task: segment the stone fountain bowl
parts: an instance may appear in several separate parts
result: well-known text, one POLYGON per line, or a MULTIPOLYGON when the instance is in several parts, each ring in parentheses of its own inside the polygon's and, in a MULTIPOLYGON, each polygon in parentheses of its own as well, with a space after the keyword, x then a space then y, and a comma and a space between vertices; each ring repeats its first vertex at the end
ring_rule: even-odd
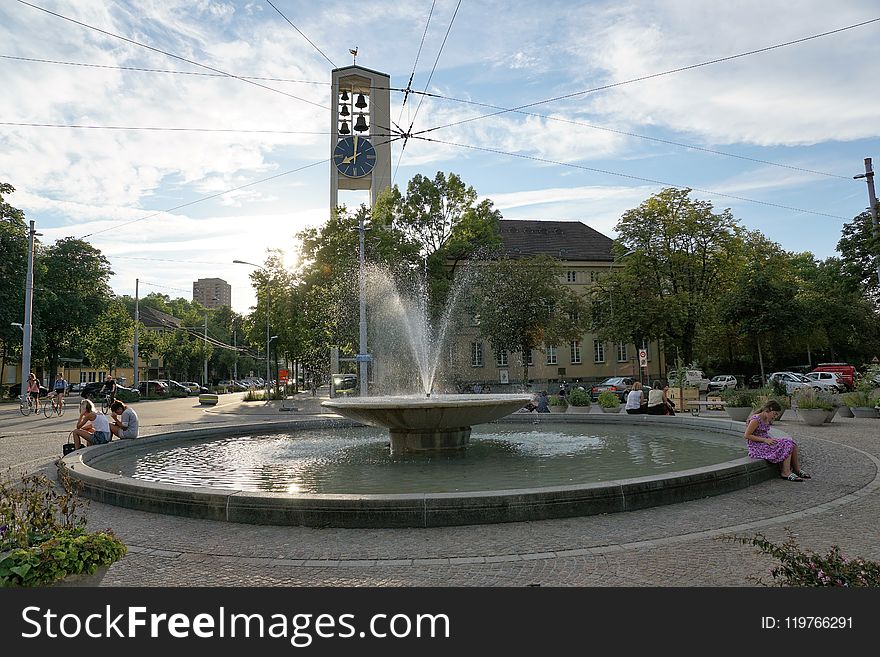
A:
POLYGON ((464 448, 468 443, 472 426, 497 420, 525 406, 531 399, 531 395, 507 395, 474 394, 470 395, 434 395, 430 397, 410 396, 384 396, 338 399, 322 402, 323 406, 353 420, 369 425, 388 428, 390 433, 392 450, 398 452, 464 448))

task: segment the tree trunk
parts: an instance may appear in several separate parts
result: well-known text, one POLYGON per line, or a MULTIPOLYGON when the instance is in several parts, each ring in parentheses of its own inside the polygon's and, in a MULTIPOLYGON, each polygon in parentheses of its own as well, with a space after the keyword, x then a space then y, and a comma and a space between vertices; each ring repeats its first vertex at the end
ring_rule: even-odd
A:
POLYGON ((766 383, 764 367, 760 340, 760 337, 757 337, 757 346, 759 361, 761 380, 762 386, 766 383))

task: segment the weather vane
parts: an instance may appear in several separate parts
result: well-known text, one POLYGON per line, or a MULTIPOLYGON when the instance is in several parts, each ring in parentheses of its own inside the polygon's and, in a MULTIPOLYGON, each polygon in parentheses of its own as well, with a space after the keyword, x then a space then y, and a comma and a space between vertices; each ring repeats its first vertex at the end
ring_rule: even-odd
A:
POLYGON ((358 53, 358 49, 357 46, 354 48, 349 50, 353 57, 353 65, 356 65, 356 58, 358 53))

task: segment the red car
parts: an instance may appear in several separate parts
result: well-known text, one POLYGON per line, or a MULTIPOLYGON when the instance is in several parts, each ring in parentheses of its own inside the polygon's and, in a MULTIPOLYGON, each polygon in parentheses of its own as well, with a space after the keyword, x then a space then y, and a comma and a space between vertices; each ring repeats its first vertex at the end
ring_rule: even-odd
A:
POLYGON ((814 372, 829 372, 836 373, 838 377, 847 388, 852 390, 854 383, 854 379, 856 371, 855 367, 846 363, 821 363, 811 371, 814 372))

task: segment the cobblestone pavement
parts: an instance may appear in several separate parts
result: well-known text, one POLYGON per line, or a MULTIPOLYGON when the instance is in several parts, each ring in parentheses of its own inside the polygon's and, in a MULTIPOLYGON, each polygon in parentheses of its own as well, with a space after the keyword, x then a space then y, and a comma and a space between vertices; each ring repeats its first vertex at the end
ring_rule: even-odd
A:
MULTIPOLYGON (((700 500, 632 512, 534 522, 422 529, 353 529, 257 526, 180 518, 118 508, 92 502, 87 511, 90 528, 111 527, 129 545, 129 555, 111 567, 103 586, 753 586, 757 577, 768 581, 772 559, 730 539, 760 533, 780 542, 791 532, 803 547, 823 552, 836 543, 845 555, 880 560, 876 526, 880 503, 880 420, 837 417, 831 425, 807 427, 792 413, 777 424, 800 443, 804 466, 815 478, 799 484, 776 479, 736 492, 700 500)), ((233 422, 254 421, 249 415, 263 413, 262 422, 278 410, 252 408, 241 410, 232 405, 212 412, 233 422)), ((298 414, 318 409, 317 400, 297 399, 298 414)))

